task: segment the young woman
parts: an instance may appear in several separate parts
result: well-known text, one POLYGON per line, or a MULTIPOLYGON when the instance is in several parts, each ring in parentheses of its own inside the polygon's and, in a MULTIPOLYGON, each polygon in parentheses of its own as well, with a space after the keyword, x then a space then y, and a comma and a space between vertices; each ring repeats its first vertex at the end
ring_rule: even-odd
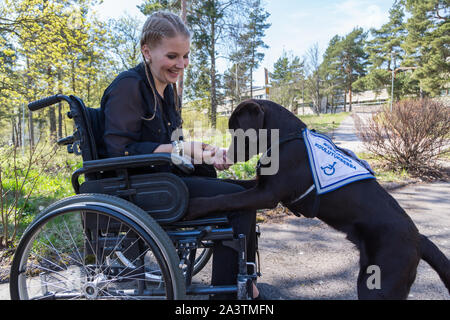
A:
MULTIPOLYGON (((180 103, 176 92, 176 82, 181 72, 189 65, 190 32, 178 16, 167 12, 156 12, 149 17, 143 27, 140 44, 144 62, 133 68, 120 74, 105 91, 101 103, 105 116, 105 125, 104 142, 109 157, 143 154, 158 152, 181 152, 197 161, 214 156, 218 148, 199 142, 170 141, 173 131, 181 128, 180 103)), ((234 250, 218 243, 213 250, 213 258, 212 285, 222 285, 235 284, 237 280, 238 265, 237 254, 234 250)), ((189 190, 190 197, 202 197, 243 191, 242 187, 210 177, 190 176, 182 177, 189 190)), ((248 261, 255 262, 255 211, 243 211, 241 212, 230 212, 228 216, 235 234, 244 234, 247 238, 248 261)), ((225 169, 229 166, 220 159, 216 159, 213 166, 219 170, 225 169)), ((212 298, 231 299, 236 295, 220 295, 212 298)), ((258 295, 256 287, 254 287, 254 296, 258 295)))

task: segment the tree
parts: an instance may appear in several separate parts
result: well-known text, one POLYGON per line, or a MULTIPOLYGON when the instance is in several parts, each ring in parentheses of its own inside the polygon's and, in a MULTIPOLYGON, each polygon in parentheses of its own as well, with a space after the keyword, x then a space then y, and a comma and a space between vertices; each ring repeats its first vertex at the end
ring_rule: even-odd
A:
MULTIPOLYGON (((367 42, 366 50, 369 54, 368 60, 369 66, 367 75, 357 80, 353 87, 362 90, 370 90, 379 91, 384 88, 388 88, 391 84, 393 70, 396 77, 394 85, 395 88, 394 96, 398 98, 407 94, 413 93, 418 89, 417 82, 412 81, 409 73, 395 73, 395 69, 403 64, 405 56, 405 52, 402 47, 407 35, 407 31, 404 20, 405 16, 405 11, 403 1, 395 1, 389 12, 389 21, 378 29, 371 29, 370 32, 374 39, 367 42)), ((388 90, 389 94, 392 91, 388 90)))
POLYGON ((290 109, 295 113, 297 112, 297 105, 296 100, 303 98, 304 76, 305 71, 304 68, 304 63, 299 57, 292 54, 288 54, 283 50, 281 57, 278 58, 273 67, 273 72, 269 72, 271 87, 272 85, 270 99, 290 109))
POLYGON ((162 10, 168 10, 174 12, 179 12, 180 8, 180 1, 174 0, 176 1, 170 0, 147 0, 142 4, 137 6, 138 9, 145 15, 149 15, 154 12, 162 10))
POLYGON ((264 58, 264 53, 260 52, 259 49, 269 48, 262 39, 265 35, 265 30, 269 28, 271 24, 266 22, 270 14, 264 10, 261 4, 261 0, 254 0, 249 3, 250 13, 247 22, 244 27, 246 31, 241 35, 240 40, 244 49, 244 56, 248 58, 247 63, 249 69, 250 87, 250 97, 253 97, 253 71, 258 68, 260 63, 264 58))
POLYGON ((320 76, 323 80, 323 90, 324 94, 327 98, 327 105, 328 107, 328 100, 335 112, 336 109, 336 104, 341 102, 340 97, 344 96, 344 105, 345 103, 345 96, 344 75, 338 53, 339 51, 339 45, 342 40, 341 36, 335 35, 330 41, 326 50, 323 56, 323 61, 320 66, 319 72, 320 76))
POLYGON ((118 20, 110 19, 108 23, 108 30, 110 30, 108 36, 108 47, 111 48, 111 59, 114 63, 114 68, 117 73, 131 68, 137 65, 141 61, 140 38, 140 30, 143 22, 137 17, 133 17, 127 14, 119 18, 118 20))
POLYGON ((299 80, 303 76, 304 70, 304 63, 299 57, 292 54, 288 54, 283 50, 281 57, 278 58, 273 67, 273 72, 269 73, 272 85, 276 85, 283 84, 299 80))
MULTIPOLYGON (((83 97, 85 101, 98 103, 104 83, 102 76, 110 74, 106 68, 109 64, 102 64, 103 56, 98 49, 103 45, 104 41, 102 37, 104 28, 96 21, 95 16, 90 17, 90 11, 96 0, 80 0, 76 1, 66 0, 27 0, 13 1, 5 0, 7 7, 1 7, 1 11, 5 12, 6 16, 0 23, 0 27, 5 33, 4 39, 11 49, 15 58, 11 71, 17 77, 6 96, 1 102, 0 110, 11 110, 12 124, 12 131, 16 141, 21 141, 25 131, 21 124, 24 116, 21 111, 27 102, 57 93, 75 94, 83 97)), ((34 143, 34 124, 49 123, 45 128, 52 135, 60 137, 66 133, 66 126, 63 121, 64 107, 61 103, 55 113, 55 108, 49 108, 44 112, 36 114, 34 119, 29 111, 28 117, 30 144, 34 143)), ((0 78, 6 74, 7 79, 15 79, 6 71, 0 68, 0 78)))
POLYGON ((231 99, 231 112, 234 108, 234 106, 239 104, 243 100, 251 96, 243 94, 248 91, 248 85, 250 81, 249 73, 244 63, 237 63, 239 55, 237 54, 231 56, 232 61, 235 61, 228 70, 224 71, 224 88, 225 96, 231 99))
POLYGON ((369 54, 368 59, 371 65, 371 68, 380 69, 391 70, 395 69, 396 65, 400 65, 403 59, 404 51, 401 46, 401 43, 405 40, 407 32, 404 23, 404 7, 400 1, 395 1, 389 12, 389 21, 378 29, 373 28, 369 31, 373 37, 373 39, 367 42, 367 46, 366 48, 369 54), (396 61, 392 60, 393 57, 396 61))
POLYGON ((320 113, 321 102, 323 93, 322 92, 322 82, 320 70, 320 57, 318 45, 317 43, 310 47, 307 51, 305 58, 305 71, 306 76, 305 87, 311 100, 313 101, 313 108, 315 113, 318 114, 320 113))
POLYGON ((349 96, 349 111, 352 111, 352 85, 357 79, 365 75, 368 55, 366 53, 364 49, 367 33, 361 28, 356 28, 342 39, 337 46, 337 53, 340 59, 342 71, 344 76, 343 80, 344 80, 345 89, 349 96))
POLYGON ((418 81, 422 94, 428 94, 432 96, 438 95, 441 89, 448 85, 448 76, 450 72, 450 62, 448 58, 450 55, 450 24, 448 23, 449 13, 447 0, 406 0, 406 8, 411 15, 406 24, 408 34, 403 45, 406 55, 404 62, 404 66, 419 67, 413 71, 412 78, 418 81))
POLYGON ((208 0, 204 1, 197 1, 193 2, 190 8, 190 13, 187 17, 188 24, 193 32, 192 43, 195 51, 193 60, 197 64, 201 64, 194 66, 198 73, 187 72, 187 79, 185 83, 199 87, 197 78, 201 81, 202 87, 209 87, 209 97, 211 106, 209 112, 210 119, 212 127, 216 128, 216 120, 217 108, 220 98, 221 78, 217 71, 216 67, 218 55, 218 46, 225 38, 227 34, 227 20, 233 6, 237 4, 237 0, 208 0), (202 74, 198 72, 205 72, 208 67, 208 74, 202 74), (206 78, 208 83, 205 82, 206 78))

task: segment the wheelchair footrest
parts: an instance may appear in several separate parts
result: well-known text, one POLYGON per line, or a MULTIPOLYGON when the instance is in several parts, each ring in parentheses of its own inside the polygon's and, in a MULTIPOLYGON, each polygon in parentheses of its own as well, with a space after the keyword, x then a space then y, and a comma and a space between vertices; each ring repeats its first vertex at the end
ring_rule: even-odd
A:
POLYGON ((191 238, 204 241, 213 240, 217 240, 232 239, 233 235, 233 230, 231 227, 227 228, 220 228, 214 229, 206 227, 206 228, 195 230, 177 230, 167 231, 167 233, 173 241, 177 241, 182 239, 191 238))
POLYGON ((213 286, 195 285, 191 285, 186 290, 187 294, 192 295, 198 295, 215 294, 237 293, 237 286, 235 285, 229 285, 213 286))

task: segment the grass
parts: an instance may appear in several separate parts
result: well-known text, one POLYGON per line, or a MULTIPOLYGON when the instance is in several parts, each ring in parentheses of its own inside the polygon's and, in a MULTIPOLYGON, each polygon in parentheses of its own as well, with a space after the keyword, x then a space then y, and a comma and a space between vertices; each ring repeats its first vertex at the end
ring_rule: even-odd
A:
POLYGON ((328 133, 332 132, 339 127, 340 123, 351 114, 348 112, 341 112, 339 113, 331 114, 309 115, 304 115, 299 117, 308 127, 310 129, 314 129, 321 133, 328 133))
POLYGON ((373 154, 366 152, 355 153, 359 158, 368 161, 372 168, 375 172, 375 176, 380 183, 402 183, 410 181, 415 180, 415 178, 409 174, 407 170, 404 169, 400 170, 396 170, 388 169, 385 163, 381 157, 378 157, 373 154))
POLYGON ((18 231, 19 235, 41 210, 57 200, 67 197, 74 194, 70 180, 72 172, 81 166, 81 159, 67 154, 64 149, 58 150, 54 155, 48 148, 43 151, 44 157, 52 156, 48 162, 43 158, 39 158, 28 169, 28 164, 27 153, 17 152, 16 167, 14 175, 14 162, 11 158, 11 153, 9 149, 4 148, 0 150, 0 162, 2 173, 2 214, 3 214, 1 223, 8 223, 8 232, 12 233, 14 221, 18 222, 18 231))

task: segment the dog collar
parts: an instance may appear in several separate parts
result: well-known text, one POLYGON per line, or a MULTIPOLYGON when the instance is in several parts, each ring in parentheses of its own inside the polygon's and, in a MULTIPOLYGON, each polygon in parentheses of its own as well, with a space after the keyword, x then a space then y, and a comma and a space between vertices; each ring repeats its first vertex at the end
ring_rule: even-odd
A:
MULTIPOLYGON (((301 133, 291 133, 281 139, 279 141, 277 144, 280 145, 286 142, 297 139, 303 139, 303 137, 301 133)), ((272 146, 270 146, 263 154, 257 162, 256 171, 257 176, 261 175, 260 174, 261 164, 261 159, 263 159, 269 155, 272 146)))

